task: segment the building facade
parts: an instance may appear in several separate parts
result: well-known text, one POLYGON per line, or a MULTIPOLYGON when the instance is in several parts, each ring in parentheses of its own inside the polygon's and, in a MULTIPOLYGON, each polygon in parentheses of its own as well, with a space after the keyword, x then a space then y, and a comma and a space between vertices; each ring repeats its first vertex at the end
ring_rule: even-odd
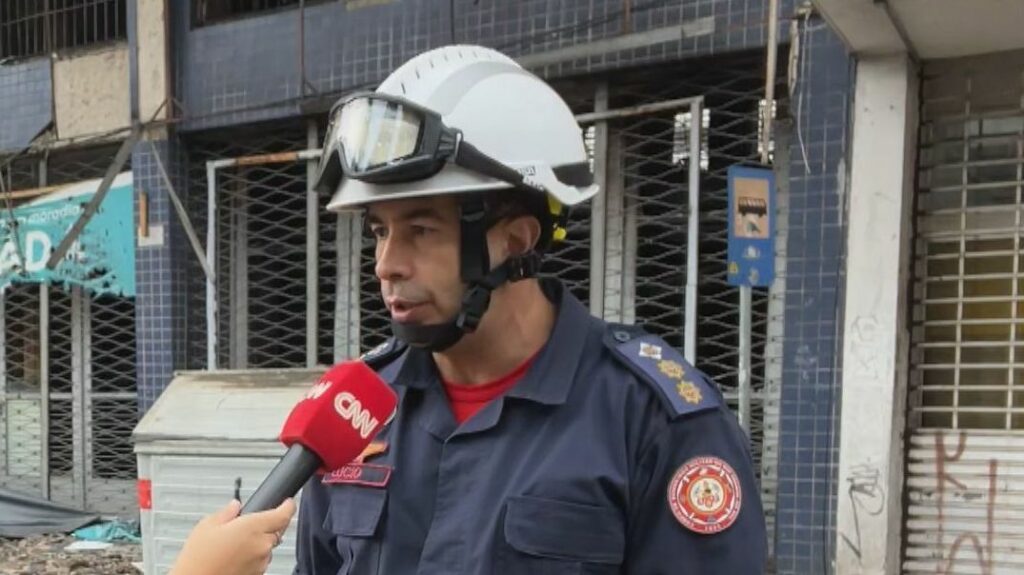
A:
POLYGON ((993 0, 965 10, 951 0, 918 1, 628 0, 552 1, 322 0, 81 0, 59 4, 0 2, 0 174, 11 211, 66 184, 130 172, 133 189, 134 290, 128 295, 88 285, 13 281, 2 292, 3 373, 0 389, 0 484, 77 506, 131 516, 136 508, 131 430, 178 370, 309 367, 351 358, 387 337, 387 319, 377 296, 369 248, 356 219, 331 215, 310 183, 329 106, 347 92, 371 88, 405 60, 424 50, 451 43, 479 44, 502 50, 549 81, 566 98, 584 128, 601 197, 571 215, 568 239, 547 261, 544 272, 562 278, 598 317, 647 325, 718 382, 749 431, 768 516, 774 573, 1010 573, 1024 564, 1014 531, 1017 459, 1012 445, 1024 416, 1015 386, 1024 384, 1024 278, 1021 243, 1022 102, 1021 9, 993 0), (728 282, 729 167, 768 166, 776 178, 774 282, 751 290, 749 319, 741 313, 741 290, 728 282))

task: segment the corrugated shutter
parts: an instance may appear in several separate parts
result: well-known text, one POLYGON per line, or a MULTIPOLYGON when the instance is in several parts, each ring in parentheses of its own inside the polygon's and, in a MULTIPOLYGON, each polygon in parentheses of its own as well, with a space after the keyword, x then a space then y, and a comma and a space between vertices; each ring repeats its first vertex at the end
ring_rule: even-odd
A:
POLYGON ((925 65, 915 246, 914 319, 906 492, 905 573, 1024 573, 1024 285, 1022 237, 1022 171, 1024 167, 1024 52, 925 65))

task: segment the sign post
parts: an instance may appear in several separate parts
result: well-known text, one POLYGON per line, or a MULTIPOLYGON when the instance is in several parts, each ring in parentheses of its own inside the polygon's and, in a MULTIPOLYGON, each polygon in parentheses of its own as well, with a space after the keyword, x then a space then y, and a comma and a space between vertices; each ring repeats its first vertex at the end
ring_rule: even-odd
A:
POLYGON ((774 279, 775 197, 775 176, 771 169, 731 166, 728 171, 728 283, 740 287, 740 350, 738 376, 739 416, 740 424, 745 431, 750 432, 752 383, 751 374, 752 288, 769 286, 774 279))

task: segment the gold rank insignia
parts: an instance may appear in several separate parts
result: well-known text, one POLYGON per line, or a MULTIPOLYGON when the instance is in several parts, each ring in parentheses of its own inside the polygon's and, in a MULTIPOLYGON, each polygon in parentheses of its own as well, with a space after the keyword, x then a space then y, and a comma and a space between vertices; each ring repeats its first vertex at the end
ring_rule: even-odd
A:
POLYGON ((663 374, 672 379, 681 380, 683 379, 685 372, 683 366, 678 363, 678 362, 670 360, 663 360, 658 363, 658 368, 663 374))
POLYGON ((703 398, 699 388, 693 383, 685 379, 685 370, 682 365, 675 361, 669 360, 663 360, 658 363, 658 368, 660 372, 669 378, 678 381, 676 388, 679 395, 687 402, 695 405, 700 403, 703 398))
POLYGON ((672 416, 698 412, 718 407, 722 401, 721 395, 713 392, 714 386, 704 375, 689 363, 679 351, 657 337, 647 334, 642 334, 637 337, 624 331, 615 331, 604 341, 614 352, 617 358, 633 371, 643 382, 654 387, 659 399, 666 407, 672 416))
POLYGON ((702 395, 697 386, 690 382, 682 379, 678 384, 676 389, 682 398, 689 403, 694 404, 699 404, 702 399, 702 395))

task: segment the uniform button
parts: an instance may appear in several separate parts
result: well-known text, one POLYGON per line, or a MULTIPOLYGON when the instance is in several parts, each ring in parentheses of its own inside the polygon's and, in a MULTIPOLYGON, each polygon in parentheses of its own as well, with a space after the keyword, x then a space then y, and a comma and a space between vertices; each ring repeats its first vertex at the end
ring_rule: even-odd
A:
POLYGON ((613 333, 613 338, 619 342, 624 343, 630 340, 631 338, 629 333, 625 331, 618 330, 613 333))

